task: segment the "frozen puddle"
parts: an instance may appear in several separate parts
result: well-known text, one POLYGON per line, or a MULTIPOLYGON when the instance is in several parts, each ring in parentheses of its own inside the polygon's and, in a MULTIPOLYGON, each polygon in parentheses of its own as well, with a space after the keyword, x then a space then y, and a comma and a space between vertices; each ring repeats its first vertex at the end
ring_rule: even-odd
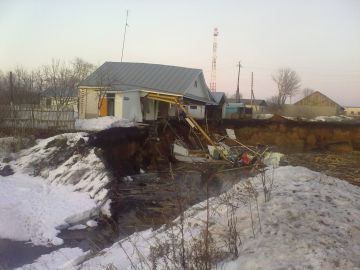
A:
POLYGON ((35 245, 51 246, 52 245, 61 245, 64 241, 56 236, 60 231, 60 229, 65 228, 80 220, 89 216, 96 207, 95 201, 89 197, 88 193, 75 192, 68 186, 49 184, 42 177, 34 177, 23 174, 17 173, 13 175, 5 177, 0 176, 0 238, 21 241, 29 241, 35 245))

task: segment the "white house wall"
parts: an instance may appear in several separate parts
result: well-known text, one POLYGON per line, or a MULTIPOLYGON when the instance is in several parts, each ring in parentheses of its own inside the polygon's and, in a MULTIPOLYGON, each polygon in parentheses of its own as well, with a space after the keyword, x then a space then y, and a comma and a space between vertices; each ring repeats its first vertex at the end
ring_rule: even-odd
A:
POLYGON ((360 107, 345 107, 345 111, 344 111, 347 116, 355 116, 360 117, 360 107))
POLYGON ((188 112, 193 118, 200 119, 204 119, 205 117, 205 106, 203 105, 187 105, 188 112))
POLYGON ((114 115, 115 117, 121 119, 123 118, 123 94, 121 93, 117 93, 115 94, 114 115))
POLYGON ((122 116, 123 119, 127 119, 131 121, 142 122, 143 120, 141 107, 140 96, 139 90, 135 92, 127 92, 123 94, 123 108, 122 112, 123 112, 122 116))
POLYGON ((189 88, 184 92, 187 94, 191 94, 191 95, 203 98, 209 99, 209 93, 208 89, 204 86, 204 82, 202 77, 199 75, 189 88))
POLYGON ((95 89, 82 89, 80 90, 81 96, 83 92, 84 94, 84 102, 81 101, 82 97, 80 97, 80 118, 93 118, 98 116, 98 95, 95 89))
POLYGON ((158 102, 157 102, 154 100, 145 99, 144 103, 145 102, 147 102, 146 108, 143 108, 144 112, 144 120, 150 120, 148 121, 157 120, 158 110, 158 102))

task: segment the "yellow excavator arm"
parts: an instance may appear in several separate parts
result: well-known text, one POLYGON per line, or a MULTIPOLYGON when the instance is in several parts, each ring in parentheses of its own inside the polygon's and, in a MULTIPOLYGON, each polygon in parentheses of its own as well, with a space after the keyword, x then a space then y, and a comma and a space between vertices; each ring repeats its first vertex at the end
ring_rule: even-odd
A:
POLYGON ((186 118, 185 118, 187 123, 193 128, 196 128, 202 135, 207 141, 209 144, 214 146, 215 144, 213 140, 210 137, 202 128, 196 121, 193 117, 190 116, 180 97, 163 94, 157 93, 150 93, 145 97, 149 99, 160 101, 176 105, 181 111, 185 113, 186 118))

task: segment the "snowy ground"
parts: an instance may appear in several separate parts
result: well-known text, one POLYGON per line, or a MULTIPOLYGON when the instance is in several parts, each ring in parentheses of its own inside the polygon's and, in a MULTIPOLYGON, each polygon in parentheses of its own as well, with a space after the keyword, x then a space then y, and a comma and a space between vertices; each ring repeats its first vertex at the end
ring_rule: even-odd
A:
MULTIPOLYGON (((319 116, 312 118, 296 117, 284 116, 280 116, 286 119, 297 121, 299 120, 303 121, 316 122, 341 122, 356 121, 357 119, 348 116, 342 115, 338 115, 340 116, 319 116)), ((253 117, 253 119, 269 119, 273 117, 275 115, 271 114, 254 114, 253 117)))
MULTIPOLYGON (((6 165, 11 167, 15 174, 8 176, 0 176, 0 238, 22 241, 28 241, 36 245, 60 245, 63 241, 56 236, 62 229, 81 223, 86 224, 87 220, 101 212, 109 215, 109 202, 107 198, 106 184, 110 181, 103 164, 92 149, 85 145, 86 133, 74 133, 72 134, 63 134, 42 140, 38 140, 35 146, 16 153, 11 153, 7 150, 0 153, 0 169, 6 165), (12 160, 4 162, 4 157, 12 160)), ((86 226, 96 226, 95 221, 90 221, 86 226)), ((4 144, 11 139, 2 140, 4 144)))
POLYGON ((354 120, 354 118, 347 116, 342 115, 338 116, 319 116, 308 120, 308 121, 317 122, 338 122, 349 121, 354 120))
POLYGON ((0 238, 11 239, 21 241, 30 241, 36 245, 58 245, 63 243, 62 239, 55 237, 60 231, 56 228, 60 226, 64 227, 69 220, 83 218, 78 215, 83 215, 96 207, 95 201, 90 198, 87 193, 74 192, 68 187, 48 184, 40 177, 33 177, 18 173, 14 175, 5 177, 0 176, 0 238))
MULTIPOLYGON (((224 249, 223 241, 226 237, 229 205, 236 205, 237 228, 240 234, 242 243, 239 247, 239 257, 231 261, 226 259, 218 263, 218 269, 234 270, 239 269, 360 269, 360 189, 344 181, 337 179, 300 167, 286 166, 269 171, 267 180, 274 178, 274 185, 270 201, 264 203, 260 177, 255 177, 241 182, 225 193, 209 200, 210 210, 210 231, 213 236, 218 250, 224 249), (258 200, 259 208, 258 216, 256 211, 255 196, 258 200), (253 216, 253 224, 251 220, 251 212, 253 216), (253 208, 250 212, 250 202, 253 208)), ((155 231, 149 230, 137 233, 103 250, 93 257, 69 269, 152 269, 152 264, 149 259, 150 247, 163 243, 171 243, 178 238, 179 226, 174 227, 163 227, 155 231)), ((206 219, 206 201, 194 206, 185 212, 184 233, 187 246, 191 246, 194 241, 199 238, 206 219)), ((49 265, 56 260, 59 266, 59 257, 54 254, 48 258, 41 258, 38 263, 39 270, 43 264, 49 265)), ((158 269, 168 261, 164 256, 158 263, 158 269)), ((61 265, 66 264, 66 259, 62 259, 61 265)), ((77 262, 85 258, 83 253, 77 262)), ((179 218, 174 223, 179 225, 179 218)))
POLYGON ((107 116, 105 117, 101 117, 89 119, 77 119, 75 123, 75 128, 78 130, 86 131, 97 130, 101 130, 110 128, 115 127, 130 127, 134 126, 134 122, 124 119, 119 119, 113 116, 107 116))

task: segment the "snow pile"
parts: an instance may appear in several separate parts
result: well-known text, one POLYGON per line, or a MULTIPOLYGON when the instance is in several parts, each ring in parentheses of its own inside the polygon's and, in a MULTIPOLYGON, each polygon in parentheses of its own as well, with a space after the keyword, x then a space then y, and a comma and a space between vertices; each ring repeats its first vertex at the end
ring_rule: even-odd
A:
POLYGON ((105 202, 108 190, 104 187, 110 182, 109 177, 103 163, 96 154, 94 148, 89 147, 86 143, 87 140, 86 133, 70 133, 59 135, 38 141, 37 145, 28 149, 21 151, 17 160, 12 163, 13 166, 19 168, 22 172, 30 175, 43 177, 47 183, 67 185, 74 191, 79 191, 86 192, 100 204, 105 202))
MULTIPOLYGON (((56 237, 60 230, 86 221, 102 212, 110 217, 110 201, 107 197, 108 191, 106 187, 110 180, 103 163, 96 154, 96 150, 86 144, 87 138, 85 133, 70 133, 58 135, 44 140, 38 140, 36 145, 12 155, 16 158, 5 165, 11 168, 11 175, 6 177, 0 176, 0 238, 12 239, 22 241, 30 241, 36 245, 57 245, 62 244, 62 240, 56 237)), ((96 226, 95 221, 90 221, 88 226, 96 226)), ((0 161, 0 169, 5 164, 0 161)))
POLYGON ((228 270, 245 269, 359 269, 360 265, 360 226, 360 189, 346 182, 300 167, 281 167, 275 170, 275 179, 277 187, 273 194, 271 201, 263 205, 261 209, 261 215, 262 233, 257 235, 255 239, 244 241, 239 259, 225 264, 223 268, 228 270))
MULTIPOLYGON (((230 198, 230 202, 237 196, 246 194, 246 187, 252 185, 259 193, 258 201, 261 232, 257 216, 255 204, 253 203, 254 237, 252 236, 251 215, 248 204, 241 205, 236 209, 237 227, 240 233, 242 244, 239 249, 239 257, 233 261, 224 261, 218 265, 219 269, 233 270, 240 269, 359 269, 360 265, 360 206, 360 189, 345 182, 304 168, 287 166, 278 168, 268 173, 274 175, 274 186, 271 201, 264 203, 261 188, 261 182, 259 177, 252 178, 248 181, 239 183, 226 193, 210 199, 210 230, 217 241, 219 250, 223 245, 219 236, 225 233, 224 229, 228 225, 227 208, 224 204, 224 198, 230 198)), ((149 258, 150 248, 160 241, 168 240, 171 244, 171 236, 179 227, 163 227, 156 231, 149 230, 134 234, 127 238, 102 251, 96 256, 82 263, 79 269, 102 269, 113 266, 123 269, 152 269, 149 258)), ((206 203, 202 202, 185 212, 184 232, 187 245, 199 236, 206 217, 206 203)))
POLYGON ((101 117, 89 119, 77 119, 75 123, 75 128, 78 130, 90 131, 93 130, 102 130, 114 127, 130 127, 134 126, 134 122, 132 122, 126 119, 119 119, 113 116, 108 116, 104 117, 101 117))
POLYGON ((17 173, 13 175, 5 177, 0 176, 0 238, 11 239, 21 241, 26 241, 30 240, 34 245, 58 245, 63 243, 62 239, 55 237, 59 232, 58 227, 66 225, 66 220, 82 219, 84 214, 90 211, 96 207, 95 202, 86 193, 72 192, 70 188, 65 186, 51 185, 45 183, 44 179, 37 177, 33 177, 23 174, 17 173))

